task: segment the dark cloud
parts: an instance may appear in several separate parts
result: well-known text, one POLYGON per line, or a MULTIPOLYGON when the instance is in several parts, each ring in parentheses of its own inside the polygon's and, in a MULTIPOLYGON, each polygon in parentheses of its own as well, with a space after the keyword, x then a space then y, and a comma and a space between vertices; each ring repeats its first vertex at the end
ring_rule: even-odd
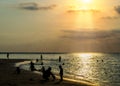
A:
POLYGON ((120 17, 116 16, 104 16, 106 17, 102 17, 102 19, 119 19, 120 17))
POLYGON ((114 39, 115 38, 116 39, 120 39, 120 30, 116 30, 106 31, 91 31, 87 30, 89 31, 84 30, 80 31, 67 30, 63 30, 63 31, 65 35, 62 36, 62 38, 72 39, 79 40, 93 40, 98 39, 96 40, 100 39, 99 40, 114 39))
POLYGON ((40 6, 36 3, 32 2, 30 3, 23 3, 19 5, 20 8, 28 10, 50 10, 54 8, 55 7, 57 6, 55 5, 44 6, 40 6))
POLYGON ((119 5, 114 8, 117 13, 120 14, 120 5, 119 5))
POLYGON ((84 10, 68 10, 67 13, 88 13, 86 12, 96 13, 101 12, 99 10, 91 9, 86 10, 82 9, 84 10))
POLYGON ((112 32, 120 34, 118 33, 120 33, 120 29, 119 28, 115 30, 112 30, 112 32))

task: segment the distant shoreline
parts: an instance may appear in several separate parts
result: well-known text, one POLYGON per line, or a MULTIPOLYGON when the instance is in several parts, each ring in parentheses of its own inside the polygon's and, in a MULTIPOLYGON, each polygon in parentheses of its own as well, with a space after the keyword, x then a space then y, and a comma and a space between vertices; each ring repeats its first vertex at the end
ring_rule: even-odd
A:
POLYGON ((65 54, 78 53, 97 53, 110 54, 120 54, 120 52, 0 52, 0 54, 8 54, 6 53, 13 54, 65 54))
POLYGON ((8 54, 6 53, 13 54, 68 54, 68 52, 0 52, 0 54, 8 54))

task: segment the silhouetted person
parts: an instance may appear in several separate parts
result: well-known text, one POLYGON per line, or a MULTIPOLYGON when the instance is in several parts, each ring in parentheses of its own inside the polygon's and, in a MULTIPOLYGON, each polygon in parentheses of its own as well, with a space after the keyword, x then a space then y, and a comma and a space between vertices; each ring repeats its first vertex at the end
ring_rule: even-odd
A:
POLYGON ((36 59, 36 63, 37 62, 40 60, 36 59))
POLYGON ((7 53, 7 59, 9 59, 9 53, 7 53))
POLYGON ((61 65, 59 66, 60 72, 59 73, 60 77, 60 81, 63 81, 63 69, 61 65))
POLYGON ((43 56, 41 54, 41 62, 43 60, 43 56))
POLYGON ((19 74, 20 74, 20 68, 18 67, 16 67, 16 73, 19 74))
POLYGON ((31 60, 30 65, 30 70, 33 71, 35 70, 34 64, 31 60))
POLYGON ((61 62, 61 56, 59 56, 59 62, 61 62))
POLYGON ((103 59, 102 62, 104 62, 103 59))
POLYGON ((43 65, 43 62, 41 62, 41 65, 43 65))
POLYGON ((45 72, 44 77, 42 77, 46 80, 49 80, 49 78, 51 75, 54 81, 56 79, 55 76, 51 71, 51 67, 49 67, 45 72))

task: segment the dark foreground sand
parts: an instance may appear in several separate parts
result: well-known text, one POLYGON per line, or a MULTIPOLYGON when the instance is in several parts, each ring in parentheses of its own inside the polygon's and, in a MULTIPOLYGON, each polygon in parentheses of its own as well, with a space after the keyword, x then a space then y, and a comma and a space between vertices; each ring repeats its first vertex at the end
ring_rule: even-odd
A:
POLYGON ((46 82, 43 80, 42 81, 42 77, 39 75, 29 71, 21 70, 21 73, 20 74, 16 74, 15 70, 17 69, 13 66, 15 64, 13 63, 25 61, 23 60, 18 60, 12 59, 14 60, 9 59, 11 60, 4 59, 0 59, 0 86, 2 86, 98 86, 94 84, 94 85, 93 84, 93 83, 86 82, 80 81, 82 82, 77 82, 65 80, 61 82, 60 83, 58 79, 57 79, 54 81, 50 80, 46 82))

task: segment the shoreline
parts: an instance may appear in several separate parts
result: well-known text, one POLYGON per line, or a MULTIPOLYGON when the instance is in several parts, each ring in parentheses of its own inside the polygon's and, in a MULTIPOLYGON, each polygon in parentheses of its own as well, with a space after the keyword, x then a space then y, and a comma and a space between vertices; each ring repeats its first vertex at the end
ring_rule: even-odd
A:
POLYGON ((58 77, 55 81, 50 81, 52 80, 45 82, 44 82, 41 75, 39 73, 39 75, 33 72, 21 69, 21 73, 20 74, 16 74, 15 71, 16 69, 14 65, 15 65, 15 63, 26 61, 28 61, 28 58, 27 60, 25 59, 0 59, 0 77, 1 77, 0 79, 1 83, 0 81, 0 86, 40 86, 38 85, 47 86, 54 86, 52 85, 59 86, 70 86, 68 85, 72 86, 70 85, 75 86, 98 86, 93 83, 90 83, 86 81, 87 82, 83 81, 79 81, 78 83, 78 81, 65 78, 64 77, 64 81, 60 82, 59 81, 58 77))

